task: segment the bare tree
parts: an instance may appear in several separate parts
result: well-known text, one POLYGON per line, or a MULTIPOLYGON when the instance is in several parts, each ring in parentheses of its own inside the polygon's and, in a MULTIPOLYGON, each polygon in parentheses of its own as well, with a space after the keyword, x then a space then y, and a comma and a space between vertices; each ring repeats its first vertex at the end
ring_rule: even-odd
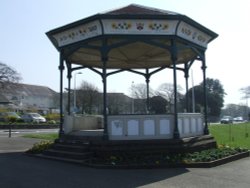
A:
POLYGON ((5 64, 0 62, 0 88, 4 89, 7 85, 17 83, 21 80, 21 75, 15 70, 9 66, 5 64))
MULTIPOLYGON (((141 84, 132 84, 132 86, 130 88, 131 97, 135 98, 136 99, 146 99, 147 97, 147 89, 146 84, 145 84, 139 83, 141 84)), ((152 97, 154 95, 154 91, 150 88, 149 89, 149 97, 152 97)))
MULTIPOLYGON (((160 85, 157 90, 156 95, 163 97, 166 101, 167 99, 167 105, 168 111, 171 111, 174 103, 174 85, 170 83, 164 83, 160 85)), ((179 101, 182 95, 179 93, 184 89, 179 85, 177 85, 177 98, 178 96, 177 100, 179 101)))
POLYGON ((97 107, 100 102, 100 94, 98 88, 92 84, 85 81, 83 81, 80 86, 78 90, 76 91, 77 93, 77 103, 80 107, 81 105, 82 113, 85 113, 92 114, 94 110, 92 109, 95 107, 97 107))
POLYGON ((250 99, 250 86, 246 86, 248 87, 241 88, 240 91, 243 95, 242 99, 245 99, 247 102, 249 97, 250 99))
POLYGON ((245 109, 247 116, 246 120, 247 119, 248 121, 249 117, 249 113, 250 115, 248 105, 248 100, 250 97, 250 86, 246 86, 248 87, 241 88, 240 90, 243 95, 242 99, 246 100, 246 109, 245 107, 246 111, 245 109))

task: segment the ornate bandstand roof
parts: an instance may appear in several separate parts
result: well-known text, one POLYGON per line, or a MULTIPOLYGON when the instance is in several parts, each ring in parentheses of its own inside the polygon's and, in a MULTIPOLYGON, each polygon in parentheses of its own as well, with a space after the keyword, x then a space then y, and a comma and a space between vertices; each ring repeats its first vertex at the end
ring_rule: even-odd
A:
POLYGON ((88 67, 101 68, 103 67, 102 59, 105 55, 108 58, 106 67, 110 69, 154 68, 171 66, 171 50, 173 39, 177 50, 177 64, 181 64, 189 62, 197 57, 200 51, 205 51, 209 42, 216 38, 218 35, 212 31, 184 15, 169 11, 152 8, 139 5, 132 4, 125 7, 102 13, 97 14, 75 22, 47 32, 47 35, 54 45, 63 55, 67 62, 88 67))

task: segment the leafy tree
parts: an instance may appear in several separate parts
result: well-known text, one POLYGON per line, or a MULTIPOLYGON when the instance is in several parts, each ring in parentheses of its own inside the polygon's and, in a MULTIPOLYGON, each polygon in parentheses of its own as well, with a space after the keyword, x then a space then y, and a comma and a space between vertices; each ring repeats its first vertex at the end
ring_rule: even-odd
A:
POLYGON ((158 114, 162 114, 166 113, 167 100, 160 96, 152 96, 154 97, 150 98, 150 112, 153 113, 158 114))
POLYGON ((0 62, 0 88, 3 89, 8 85, 11 84, 18 83, 21 79, 21 77, 19 73, 15 70, 9 66, 5 64, 0 62))
MULTIPOLYGON (((218 79, 214 79, 208 78, 206 80, 207 101, 208 113, 209 116, 220 116, 221 110, 224 104, 224 97, 226 93, 225 92, 223 88, 223 86, 218 79)), ((194 89, 195 97, 195 110, 196 112, 201 111, 204 109, 204 95, 203 86, 204 82, 201 83, 193 88, 194 89)), ((189 96, 189 101, 193 100, 191 99, 192 93, 192 87, 188 92, 186 96, 189 96)), ((191 103, 189 103, 189 109, 191 109, 191 103)))
POLYGON ((108 109, 109 114, 126 114, 131 113, 132 101, 132 99, 131 98, 127 96, 122 93, 107 93, 107 97, 108 105, 107 103, 108 109))

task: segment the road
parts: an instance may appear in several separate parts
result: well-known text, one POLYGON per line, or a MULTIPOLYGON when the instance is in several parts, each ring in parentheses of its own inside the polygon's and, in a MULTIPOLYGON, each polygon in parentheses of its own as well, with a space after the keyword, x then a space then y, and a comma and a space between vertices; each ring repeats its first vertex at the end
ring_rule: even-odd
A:
POLYGON ((23 154, 24 151, 31 147, 33 143, 38 142, 37 139, 34 139, 19 137, 8 138, 0 137, 0 172, 1 176, 0 181, 0 187, 3 188, 60 188, 140 188, 213 188, 250 188, 250 162, 249 157, 219 166, 212 168, 177 168, 155 169, 100 169, 90 168, 80 165, 72 164, 32 157, 23 154))
POLYGON ((13 130, 13 138, 8 138, 8 130, 0 130, 0 175, 1 173, 0 184, 0 188, 58 188, 117 188, 163 188, 167 187, 172 188, 233 188, 237 187, 242 188, 250 188, 250 161, 249 157, 219 166, 212 168, 177 168, 155 169, 101 169, 89 168, 84 166, 32 157, 23 154, 23 152, 30 148, 35 143, 39 142, 39 139, 25 138, 21 137, 22 134, 52 132, 57 132, 58 129, 28 129, 24 130, 13 130))

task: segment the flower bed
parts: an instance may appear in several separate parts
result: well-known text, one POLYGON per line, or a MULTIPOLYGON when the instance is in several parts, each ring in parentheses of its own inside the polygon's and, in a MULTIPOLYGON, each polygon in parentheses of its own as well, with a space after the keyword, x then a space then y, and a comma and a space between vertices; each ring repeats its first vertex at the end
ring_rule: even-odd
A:
MULTIPOLYGON (((93 152, 93 154, 87 161, 82 163, 87 166, 98 168, 155 168, 183 167, 186 168, 207 168, 216 166, 249 156, 249 150, 239 147, 233 148, 226 146, 221 146, 211 149, 203 150, 198 152, 188 153, 178 153, 172 154, 161 152, 124 152, 124 151, 116 153, 105 152, 101 152, 97 153, 93 152)), ((35 145, 26 153, 39 156, 39 154, 53 146, 53 143, 48 141, 43 141, 35 145)))
POLYGON ((25 152, 28 154, 39 154, 48 149, 52 147, 53 143, 52 141, 45 140, 43 141, 42 141, 33 145, 34 146, 25 152))
POLYGON ((189 153, 181 154, 166 154, 162 153, 148 154, 143 154, 139 153, 135 154, 130 154, 126 153, 117 155, 112 155, 98 156, 91 162, 90 166, 98 167, 125 168, 154 168, 177 167, 212 167, 236 160, 245 157, 249 157, 249 150, 242 148, 232 148, 225 146, 220 146, 220 147, 212 149, 200 151, 200 152, 189 153))

